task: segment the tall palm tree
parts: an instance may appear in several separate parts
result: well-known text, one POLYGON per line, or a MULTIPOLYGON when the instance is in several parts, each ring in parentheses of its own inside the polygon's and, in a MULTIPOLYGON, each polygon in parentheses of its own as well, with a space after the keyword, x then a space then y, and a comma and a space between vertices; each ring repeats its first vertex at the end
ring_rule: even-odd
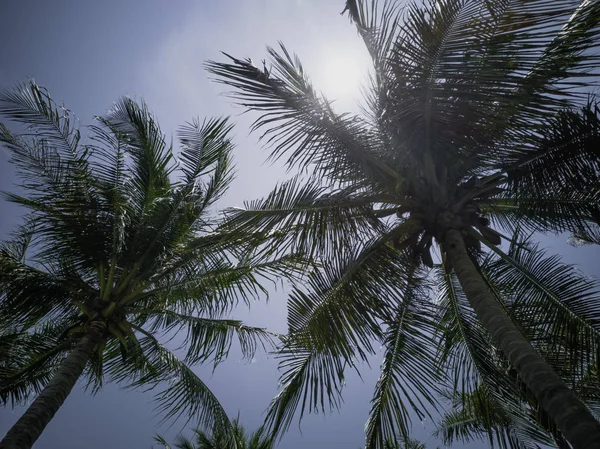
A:
MULTIPOLYGON (((286 156, 288 165, 313 175, 294 179, 277 187, 265 200, 247 204, 247 210, 232 212, 232 225, 282 231, 280 243, 317 254, 326 262, 323 270, 315 272, 307 285, 292 292, 289 305, 289 336, 282 351, 283 388, 270 407, 268 419, 276 431, 287 427, 300 403, 302 412, 338 404, 346 368, 373 349, 372 336, 383 340, 386 351, 367 426, 367 447, 379 447, 398 430, 406 434, 410 407, 422 415, 432 401, 433 373, 437 364, 426 347, 439 323, 419 288, 427 283, 421 270, 434 264, 431 248, 439 248, 450 309, 459 325, 454 334, 473 328, 491 341, 568 441, 576 448, 600 447, 600 424, 566 382, 573 382, 598 360, 599 335, 597 289, 583 278, 564 296, 551 279, 538 279, 513 253, 500 249, 504 234, 521 229, 531 232, 597 231, 600 218, 600 115, 595 98, 587 96, 600 66, 600 2, 583 0, 439 0, 399 7, 392 2, 347 0, 346 9, 370 53, 374 67, 362 115, 338 114, 329 101, 312 87, 299 61, 282 46, 280 52, 270 48, 271 66, 255 67, 250 61, 230 57, 231 62, 209 62, 206 67, 221 82, 233 87, 238 103, 261 114, 255 123, 275 158, 286 156), (498 259, 497 265, 513 275, 513 284, 496 285, 494 277, 482 269, 481 259, 488 252, 498 259), (561 350, 542 358, 539 337, 562 343, 561 350), (511 313, 506 306, 509 301, 520 302, 520 313, 511 313), (559 357, 575 357, 560 373, 559 357)), ((458 358, 456 369, 469 374, 472 366, 462 364, 475 356, 458 358)), ((475 370, 493 369, 479 364, 475 370)))
MULTIPOLYGON (((532 442, 547 446, 568 447, 566 440, 530 389, 525 386, 503 353, 496 348, 472 311, 454 275, 447 277, 441 268, 438 272, 441 334, 444 347, 439 356, 440 368, 454 374, 453 410, 445 415, 439 424, 438 433, 447 444, 457 440, 467 441, 477 435, 500 447, 530 447, 532 442)), ((598 381, 598 361, 593 359, 585 360, 587 349, 594 346, 596 320, 580 319, 593 316, 598 299, 599 285, 597 280, 591 280, 572 266, 566 265, 556 256, 549 256, 536 245, 516 235, 508 249, 507 258, 489 255, 481 260, 480 266, 487 279, 489 287, 498 298, 504 298, 507 312, 518 320, 521 331, 554 370, 598 417, 600 410, 600 385, 598 381), (570 319, 563 315, 564 311, 571 314, 570 319)))
POLYGON ((160 444, 166 449, 272 449, 274 446, 273 440, 267 436, 263 427, 249 434, 239 422, 239 417, 231 421, 232 425, 232 432, 225 434, 220 428, 213 428, 210 433, 197 429, 194 430, 193 440, 180 435, 175 440, 174 445, 170 445, 162 436, 155 437, 155 441, 160 444))
POLYGON ((29 448, 35 442, 83 374, 94 392, 100 389, 105 379, 156 391, 157 408, 170 420, 183 414, 227 431, 233 427, 214 394, 190 368, 190 364, 224 359, 236 337, 246 358, 271 340, 270 333, 224 317, 239 300, 247 301, 262 291, 261 277, 295 272, 294 256, 276 259, 260 249, 260 242, 250 236, 221 232, 209 210, 232 181, 230 126, 225 119, 194 120, 179 129, 181 148, 177 158, 147 106, 125 97, 88 129, 87 137, 73 126, 70 111, 56 105, 45 90, 31 82, 15 90, 0 93, 0 115, 21 125, 21 135, 0 124, 0 141, 9 152, 22 183, 20 193, 6 193, 5 198, 30 210, 14 239, 0 247, 0 348, 0 400, 18 405, 37 395, 27 410, 0 443, 2 449, 29 448), (161 336, 179 344, 184 358, 180 359, 160 341, 161 336))

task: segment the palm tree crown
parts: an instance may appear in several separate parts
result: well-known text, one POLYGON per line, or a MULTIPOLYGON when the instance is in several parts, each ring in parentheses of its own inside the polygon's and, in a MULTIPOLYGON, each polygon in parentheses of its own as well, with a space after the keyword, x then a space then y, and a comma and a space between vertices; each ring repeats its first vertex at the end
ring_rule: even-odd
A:
POLYGON ((599 423, 581 401, 597 410, 599 384, 589 373, 597 372, 600 335, 597 283, 543 254, 524 238, 525 232, 597 234, 600 217, 600 114, 596 100, 588 95, 600 65, 600 2, 573 0, 440 0, 399 7, 394 3, 347 0, 346 10, 371 55, 374 69, 362 115, 338 114, 330 102, 313 88, 298 58, 281 46, 280 50, 268 49, 272 65, 256 68, 250 61, 230 57, 230 62, 208 62, 207 69, 235 91, 232 95, 242 106, 260 113, 253 129, 261 129, 273 157, 287 156, 287 165, 314 173, 308 179, 299 177, 278 186, 268 197, 232 213, 230 226, 263 231, 279 229, 278 240, 283 247, 299 248, 324 260, 324 269, 313 273, 308 284, 294 290, 289 301, 289 335, 281 352, 284 387, 272 403, 267 420, 276 431, 287 428, 298 407, 302 412, 339 405, 345 369, 373 352, 373 339, 381 340, 386 348, 367 426, 367 447, 381 447, 398 432, 407 436, 410 408, 421 418, 436 401, 436 374, 447 373, 452 386, 469 397, 483 387, 509 417, 511 425, 502 426, 511 442, 533 440, 553 445, 557 427, 544 428, 536 415, 546 412, 577 448, 600 443, 599 423), (431 250, 437 246, 441 263, 433 274, 439 299, 431 302, 427 290, 433 278, 424 271, 436 265, 431 250), (566 416, 566 397, 578 418, 566 416), (499 247, 503 239, 511 243, 508 252, 499 247))
POLYGON ((46 417, 43 426, 38 420, 15 426, 0 447, 30 447, 66 396, 83 370, 94 392, 107 380, 155 391, 157 407, 167 420, 184 414, 203 424, 227 430, 233 428, 221 405, 205 383, 190 369, 189 364, 223 360, 236 337, 245 356, 250 357, 273 337, 267 332, 224 317, 239 300, 246 301, 264 291, 260 278, 295 272, 294 256, 276 259, 264 251, 252 252, 261 243, 247 234, 221 232, 210 208, 226 190, 233 177, 229 134, 231 127, 225 119, 194 120, 179 129, 180 150, 178 160, 146 105, 123 97, 83 135, 75 128, 69 111, 56 105, 45 90, 32 82, 0 95, 0 114, 25 126, 19 135, 0 124, 0 141, 12 154, 12 162, 22 180, 21 193, 7 193, 5 198, 30 210, 12 241, 3 244, 0 252, 0 397, 3 403, 24 404, 33 394, 42 392, 23 419, 34 409, 46 417), (160 341, 160 337, 174 337, 184 358, 180 359, 160 341), (45 387, 53 391, 44 396, 45 387))
POLYGON ((160 444, 166 449, 273 449, 274 445, 273 440, 268 437, 263 427, 249 434, 240 423, 238 417, 232 421, 232 432, 225 434, 220 428, 213 428, 210 434, 199 429, 194 429, 194 435, 192 440, 181 435, 177 438, 172 446, 161 436, 155 437, 155 441, 160 444))

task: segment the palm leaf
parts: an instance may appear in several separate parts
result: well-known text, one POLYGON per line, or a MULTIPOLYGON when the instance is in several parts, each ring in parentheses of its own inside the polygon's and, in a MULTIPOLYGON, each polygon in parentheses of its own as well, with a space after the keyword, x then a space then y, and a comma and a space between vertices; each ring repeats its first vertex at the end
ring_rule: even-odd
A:
POLYGON ((224 226, 228 228, 249 230, 261 234, 266 234, 274 240, 273 246, 282 250, 290 249, 309 253, 316 250, 321 254, 331 254, 351 240, 359 233, 367 238, 379 224, 373 213, 373 205, 377 199, 341 190, 329 192, 316 180, 304 180, 298 176, 279 185, 264 199, 246 203, 243 209, 231 209, 227 211, 227 220, 224 226))
POLYGON ((150 331, 154 333, 162 331, 170 332, 176 332, 179 337, 185 333, 180 349, 187 348, 187 352, 184 362, 191 364, 202 363, 212 358, 215 366, 228 356, 234 337, 237 338, 243 357, 248 360, 252 359, 259 349, 265 350, 269 347, 273 348, 273 339, 275 335, 263 329, 244 325, 240 320, 205 318, 185 315, 165 310, 154 312, 138 312, 142 317, 151 319, 150 331))
POLYGON ((177 419, 182 416, 187 416, 188 421, 194 419, 201 425, 209 427, 218 426, 228 432, 231 428, 231 424, 223 408, 206 384, 185 364, 149 334, 145 334, 139 341, 139 350, 132 346, 124 363, 121 358, 121 354, 117 351, 107 355, 105 365, 111 379, 120 383, 126 382, 131 388, 140 388, 146 391, 156 390, 154 394, 157 410, 162 416, 163 420, 177 419))
POLYGON ((379 320, 392 320, 406 281, 406 259, 389 245, 386 239, 379 239, 345 253, 339 253, 337 259, 329 261, 322 269, 312 272, 304 287, 296 287, 290 296, 288 304, 289 313, 288 318, 289 334, 279 355, 283 373, 280 381, 283 388, 271 404, 266 420, 275 434, 285 430, 289 425, 299 406, 301 417, 305 412, 324 411, 326 407, 339 407, 340 395, 344 382, 344 371, 347 366, 355 367, 355 359, 366 360, 366 354, 373 353, 372 340, 383 337, 379 320))
POLYGON ((78 156, 78 146, 80 138, 80 132, 71 123, 72 116, 70 111, 63 107, 57 106, 50 96, 48 91, 31 80, 11 90, 5 90, 0 93, 0 114, 8 119, 25 125, 31 133, 25 136, 32 135, 39 141, 47 143, 57 156, 63 159, 65 163, 73 162, 78 156))
MULTIPOLYGON (((481 326, 474 312, 470 307, 459 284, 455 277, 447 274, 439 275, 444 277, 440 281, 440 322, 444 330, 442 351, 439 358, 440 369, 448 372, 453 382, 451 390, 467 396, 462 397, 468 399, 483 387, 485 395, 477 397, 481 404, 477 409, 477 422, 465 422, 463 427, 444 429, 448 432, 444 437, 449 443, 452 438, 462 438, 466 442, 473 436, 476 428, 480 438, 487 439, 491 445, 497 444, 501 447, 509 447, 516 442, 527 446, 531 441, 546 444, 552 444, 552 437, 530 416, 524 412, 520 401, 522 397, 521 385, 517 380, 506 375, 504 357, 493 344, 489 336, 481 326), (510 426, 501 426, 507 419, 511 422, 510 426), (498 418, 499 412, 504 418, 499 423, 498 418)), ((469 404, 462 404, 446 424, 463 419, 468 410, 469 404)))
POLYGON ((292 57, 282 44, 280 53, 268 48, 273 68, 260 70, 247 61, 231 58, 232 64, 212 62, 205 64, 208 70, 219 77, 218 81, 235 88, 241 93, 232 94, 244 107, 264 112, 253 125, 254 129, 268 127, 262 138, 274 146, 272 155, 276 158, 288 153, 287 163, 291 166, 297 165, 304 169, 313 164, 319 174, 332 177, 332 180, 374 183, 378 183, 376 173, 395 183, 400 177, 378 157, 372 143, 375 136, 368 134, 362 121, 357 116, 337 115, 326 100, 313 89, 297 57, 292 57))
POLYGON ((425 299, 428 292, 419 291, 419 283, 413 276, 409 276, 402 301, 392 322, 387 323, 388 327, 383 339, 385 351, 380 377, 376 386, 366 427, 367 448, 385 448, 386 442, 399 434, 408 439, 411 417, 408 410, 413 410, 419 419, 429 416, 436 405, 436 385, 439 381, 434 356, 435 343, 431 338, 435 333, 437 327, 430 303, 425 299))
POLYGON ((600 291, 597 282, 577 272, 574 267, 561 263, 557 256, 548 257, 538 247, 520 239, 517 233, 507 254, 498 251, 499 258, 485 266, 487 278, 502 290, 504 295, 510 302, 510 307, 513 317, 526 331, 532 344, 538 347, 553 364, 555 370, 567 379, 577 379, 582 377, 590 365, 597 369, 599 361, 597 357, 600 340, 600 315, 597 307, 600 291))
POLYGON ((134 189, 131 194, 141 212, 146 210, 155 199, 163 195, 170 185, 168 176, 172 169, 172 154, 166 144, 166 139, 155 120, 144 103, 138 103, 128 98, 121 98, 105 116, 99 119, 103 125, 109 128, 116 134, 121 134, 125 137, 127 144, 126 150, 132 159, 132 185, 134 189))

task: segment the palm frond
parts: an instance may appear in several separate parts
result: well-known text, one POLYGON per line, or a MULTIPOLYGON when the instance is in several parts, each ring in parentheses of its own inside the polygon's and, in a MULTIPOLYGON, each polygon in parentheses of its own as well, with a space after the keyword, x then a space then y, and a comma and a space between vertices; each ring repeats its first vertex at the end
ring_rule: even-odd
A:
POLYGON ((315 179, 307 180, 297 176, 277 186, 265 199, 246 203, 243 209, 231 209, 227 211, 227 219, 224 228, 243 229, 267 235, 274 240, 273 246, 281 250, 298 250, 310 254, 316 251, 323 255, 331 254, 362 234, 366 239, 376 228, 381 227, 374 215, 373 208, 376 198, 341 190, 330 192, 315 179))
POLYGON ((217 426, 227 432, 231 431, 231 423, 221 404, 203 381, 184 363, 160 343, 151 334, 145 334, 139 341, 139 348, 131 347, 124 361, 120 351, 115 351, 111 354, 107 354, 105 365, 111 380, 121 383, 125 383, 132 387, 154 392, 157 412, 161 414, 163 420, 170 420, 185 416, 190 420, 195 419, 201 426, 210 427, 217 426))
POLYGON ((539 126, 540 136, 531 144, 522 141, 522 148, 514 147, 502 154, 504 168, 520 193, 535 192, 539 194, 568 185, 575 190, 597 187, 592 181, 600 163, 600 111, 597 103, 593 98, 579 110, 565 109, 539 126))
POLYGON ((319 410, 325 410, 327 405, 331 408, 339 407, 341 399, 341 391, 345 382, 345 371, 348 365, 353 366, 346 362, 342 356, 332 350, 307 350, 301 346, 290 342, 279 352, 281 359, 279 366, 283 373, 280 378, 281 390, 271 402, 266 418, 266 423, 272 435, 280 435, 286 431, 298 410, 301 418, 306 412, 310 413, 319 410))
POLYGON ((124 302, 132 303, 149 299, 152 303, 175 308, 178 312, 188 314, 196 313, 220 316, 242 301, 249 306, 251 300, 261 295, 268 295, 264 282, 275 282, 283 278, 293 280, 302 276, 303 270, 307 265, 307 259, 296 254, 292 254, 271 258, 264 258, 259 254, 234 262, 223 260, 206 263, 199 257, 195 260, 188 260, 186 264, 177 268, 169 267, 168 273, 159 273, 153 281, 153 287, 129 298, 125 298, 124 302))
POLYGON ((69 110, 56 104, 51 98, 49 92, 31 80, 11 90, 5 90, 0 93, 0 115, 25 126, 29 132, 25 136, 34 136, 37 141, 48 146, 66 163, 73 162, 78 156, 78 147, 80 139, 80 132, 71 122, 73 117, 69 110))
POLYGON ((347 0, 345 8, 342 12, 343 15, 347 10, 350 20, 355 23, 358 33, 362 38, 370 54, 373 61, 376 76, 378 82, 383 82, 384 78, 381 75, 385 68, 386 61, 394 45, 400 24, 401 18, 401 9, 396 2, 384 0, 380 6, 378 2, 370 2, 363 0, 347 0))
MULTIPOLYGON (((180 435, 176 439, 173 447, 176 449, 272 449, 273 443, 271 439, 266 436, 263 427, 248 434, 240 423, 239 417, 232 420, 232 430, 230 434, 224 434, 222 429, 216 428, 210 429, 210 431, 199 428, 194 429, 194 436, 193 440, 184 437, 180 435)), ((154 441, 158 442, 168 449, 169 447, 167 442, 162 436, 156 436, 154 441)))
POLYGON ((271 404, 266 420, 275 434, 286 430, 300 405, 300 417, 306 412, 324 411, 327 406, 337 408, 340 403, 340 393, 344 383, 344 371, 347 366, 354 367, 357 359, 366 360, 366 354, 373 353, 372 340, 383 336, 379 321, 392 318, 406 281, 407 260, 387 242, 387 238, 374 240, 361 247, 339 253, 336 259, 327 261, 323 268, 312 272, 304 286, 295 288, 288 301, 288 320, 289 334, 279 355, 283 373, 281 379, 282 389, 271 404))
POLYGON ((529 136, 524 136, 520 144, 508 148, 500 154, 502 170, 506 170, 509 178, 504 195, 507 199, 498 207, 492 206, 495 213, 503 213, 508 215, 507 219, 513 221, 512 227, 521 221, 532 229, 545 231, 549 230, 562 231, 588 227, 590 223, 598 223, 600 219, 600 192, 597 181, 597 174, 600 169, 600 153, 598 149, 600 142, 600 118, 598 108, 595 101, 591 101, 579 110, 562 110, 555 116, 540 124, 539 128, 529 136))
POLYGON ((98 118, 101 123, 118 135, 122 135, 126 143, 127 154, 131 156, 131 182, 132 190, 130 194, 135 201, 140 211, 144 211, 151 206, 154 200, 165 195, 170 186, 169 175, 173 169, 172 162, 172 150, 167 146, 165 137, 154 118, 144 103, 138 103, 129 98, 125 97, 115 103, 112 109, 104 116, 98 118))
POLYGON ((511 195, 506 198, 497 197, 487 199, 482 205, 481 210, 488 214, 493 222, 501 228, 511 232, 521 229, 533 232, 551 233, 574 232, 581 228, 585 229, 598 222, 598 201, 596 193, 592 190, 584 191, 578 191, 574 189, 563 188, 554 190, 551 195, 525 195, 516 197, 511 195))
POLYGON ((40 324, 30 327, 22 327, 8 326, 5 322, 0 331, 0 403, 6 404, 10 402, 13 406, 25 404, 34 395, 38 394, 52 377, 69 350, 73 347, 75 341, 72 336, 67 335, 68 330, 73 327, 74 323, 68 319, 61 322, 51 322, 40 324))
POLYGON ((398 435, 408 438, 411 419, 409 411, 413 411, 419 419, 432 416, 430 411, 436 407, 436 385, 439 381, 439 375, 436 371, 435 354, 435 343, 432 338, 436 331, 437 326, 431 304, 426 299, 428 292, 422 290, 423 280, 409 275, 402 299, 393 321, 386 323, 388 327, 383 339, 385 351, 380 377, 376 385, 368 420, 366 426, 366 449, 377 448, 385 449, 387 441, 398 435))
POLYGON ((142 318, 151 318, 150 330, 153 334, 161 331, 176 332, 179 337, 185 333, 180 349, 187 348, 187 352, 184 362, 190 364, 202 363, 212 358, 215 366, 228 356, 234 338, 237 337, 238 343, 243 356, 246 360, 251 360, 259 349, 265 350, 274 347, 273 339, 275 335, 262 328, 247 326, 238 320, 206 318, 185 315, 166 310, 151 312, 138 311, 142 318))
MULTIPOLYGON (((443 343, 439 357, 440 370, 447 372, 453 383, 450 388, 463 398, 468 398, 482 389, 487 395, 479 395, 480 405, 477 410, 477 421, 467 420, 461 428, 447 428, 446 438, 463 438, 466 442, 477 433, 492 445, 497 444, 501 447, 511 447, 512 442, 520 442, 525 445, 534 442, 550 445, 553 441, 549 433, 536 422, 529 413, 523 411, 521 385, 516 378, 508 376, 503 356, 493 343, 479 322, 474 312, 469 305, 459 284, 453 275, 439 273, 440 315, 440 323, 443 328, 443 343), (511 425, 507 428, 500 425, 508 419, 511 425), (498 422, 498 413, 502 413, 503 421, 498 422), (492 400, 483 401, 488 395, 492 400), (497 411, 499 406, 503 412, 497 411)), ((451 422, 465 418, 464 403, 449 417, 451 422)))
POLYGON ((21 185, 24 189, 33 192, 43 192, 47 194, 49 190, 55 194, 66 190, 64 179, 68 172, 68 161, 63 160, 58 153, 46 143, 34 140, 28 140, 23 136, 11 132, 5 125, 0 123, 0 144, 10 152, 10 161, 15 168, 18 175, 22 178, 21 185))
POLYGON ((393 32, 385 25, 396 23, 397 19, 392 7, 384 3, 384 21, 376 23, 378 2, 348 2, 350 14, 359 27, 359 34, 383 38, 378 50, 387 52, 384 58, 371 50, 374 38, 367 39, 367 46, 374 57, 376 71, 369 102, 378 127, 388 138, 390 147, 404 149, 398 164, 418 170, 429 163, 423 157, 428 151, 434 157, 438 176, 446 171, 453 180, 469 174, 479 164, 478 160, 505 142, 519 141, 520 133, 549 116, 581 93, 576 89, 593 83, 593 72, 598 66, 598 57, 590 51, 600 44, 595 37, 598 26, 598 7, 595 3, 570 0, 555 2, 551 5, 544 1, 448 1, 407 5, 402 21, 393 32))
POLYGON ((460 441, 466 443, 474 441, 490 441, 493 447, 516 449, 532 449, 538 446, 528 441, 522 441, 516 433, 511 430, 512 422, 510 416, 497 400, 487 389, 483 383, 470 394, 459 394, 459 399, 455 401, 453 409, 445 413, 442 418, 437 424, 434 435, 441 439, 445 445, 450 445, 460 441))
POLYGON ((35 225, 35 221, 34 217, 26 217, 24 221, 16 230, 12 232, 10 240, 4 241, 1 246, 3 252, 8 259, 22 264, 26 264, 26 259, 34 238, 36 232, 35 225))
POLYGON ((214 166, 221 160, 223 153, 231 153, 232 145, 228 138, 233 126, 228 123, 227 119, 212 119, 201 122, 198 118, 180 128, 178 134, 182 147, 180 154, 181 169, 183 173, 186 184, 193 184, 198 178, 209 173, 214 170, 214 166))
POLYGON ((509 302, 512 315, 527 333, 531 343, 541 351, 557 372, 573 382, 582 377, 590 365, 597 369, 600 365, 597 354, 600 346, 600 309, 596 306, 600 300, 600 286, 598 282, 585 276, 574 268, 561 262, 558 256, 547 256, 538 246, 523 240, 517 233, 507 254, 498 251, 498 258, 485 266, 485 272, 488 279, 502 290, 505 297, 509 302))
POLYGON ((171 449, 171 447, 163 436, 159 435, 155 435, 153 439, 153 441, 162 445, 164 449, 171 449))
POLYGON ((17 324, 26 322, 31 319, 36 320, 45 316, 50 318, 54 314, 63 314, 74 310, 72 302, 74 292, 69 282, 64 278, 23 263, 19 260, 20 255, 14 253, 13 249, 9 247, 0 247, 0 310, 10 322, 17 324))
POLYGON ((233 63, 220 63, 211 61, 206 64, 208 71, 217 76, 217 81, 232 87, 238 91, 231 95, 248 109, 260 111, 262 115, 254 122, 253 129, 267 128, 262 137, 267 143, 273 145, 272 157, 277 158, 288 152, 287 164, 305 169, 312 165, 320 175, 329 177, 335 182, 362 182, 378 185, 382 177, 395 184, 399 178, 398 174, 388 166, 377 151, 375 136, 369 134, 362 120, 356 116, 336 114, 327 100, 317 93, 310 83, 298 58, 290 55, 282 44, 279 52, 268 47, 272 68, 260 70, 249 62, 230 57, 233 63))

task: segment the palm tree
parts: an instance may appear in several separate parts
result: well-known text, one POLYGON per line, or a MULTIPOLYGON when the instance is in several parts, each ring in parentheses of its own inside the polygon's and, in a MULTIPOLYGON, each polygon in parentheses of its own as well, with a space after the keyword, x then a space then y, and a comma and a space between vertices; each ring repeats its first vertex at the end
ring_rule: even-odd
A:
MULTIPOLYGON (((434 435, 442 439, 446 447, 458 441, 467 442, 489 440, 491 447, 516 448, 531 447, 529 442, 544 443, 549 447, 556 447, 562 449, 571 448, 554 424, 547 420, 547 415, 540 410, 531 409, 523 410, 520 416, 515 421, 515 414, 506 412, 506 405, 501 403, 484 387, 471 394, 456 395, 454 407, 450 411, 446 412, 438 424, 434 435), (550 434, 555 441, 549 440, 546 434, 550 434), (540 428, 546 431, 540 434, 540 428), (517 432, 512 430, 517 425, 517 432)), ((519 405, 512 401, 511 406, 519 405)), ((536 443, 533 447, 540 447, 536 443)))
MULTIPOLYGON (((428 348, 439 325, 433 303, 420 291, 428 282, 422 268, 434 266, 431 248, 439 248, 448 307, 458 325, 452 335, 465 339, 464 328, 477 333, 479 351, 490 341, 574 448, 600 447, 600 424, 566 382, 577 383, 588 368, 598 363, 599 327, 598 295, 593 282, 581 278, 571 285, 570 273, 559 271, 569 293, 556 292, 556 279, 540 279, 520 259, 499 247, 504 236, 518 230, 547 233, 597 231, 600 218, 600 115, 595 98, 587 96, 600 66, 600 2, 584 0, 441 0, 399 7, 392 2, 347 0, 346 9, 372 57, 374 71, 361 115, 338 114, 330 102, 312 87, 299 61, 282 46, 280 51, 269 48, 271 67, 256 68, 250 61, 230 57, 231 62, 208 62, 207 69, 236 91, 231 95, 245 107, 261 114, 252 129, 261 129, 275 159, 287 155, 287 164, 305 175, 279 185, 266 199, 248 204, 245 211, 232 211, 231 225, 262 230, 280 230, 280 244, 318 254, 326 266, 293 292, 289 304, 289 335, 281 352, 283 389, 273 401, 267 419, 276 432, 287 427, 300 404, 302 412, 338 405, 346 368, 373 351, 373 337, 384 341, 385 355, 367 426, 367 447, 379 447, 397 431, 406 436, 410 408, 422 416, 435 395, 435 362, 428 348), (481 265, 486 253, 495 257, 495 266, 511 273, 513 283, 500 285, 481 265), (541 357, 542 340, 562 343, 555 353, 541 357), (508 311, 508 302, 519 303, 518 313, 508 311), (561 358, 574 358, 559 372, 561 358)), ((498 370, 476 363, 478 353, 454 358, 457 374, 498 370)))
POLYGON ((36 393, 36 398, 0 443, 1 449, 28 448, 35 442, 83 374, 94 392, 99 390, 106 379, 154 391, 158 409, 168 420, 185 414, 205 425, 214 425, 226 432, 233 427, 211 389, 191 370, 190 364, 224 359, 236 337, 246 358, 271 341, 271 333, 224 317, 239 300, 248 301, 264 290, 260 278, 295 271, 294 256, 276 259, 267 252, 250 252, 261 243, 250 236, 221 232, 209 213, 212 205, 225 192, 233 176, 229 135, 231 127, 225 119, 194 120, 179 129, 181 148, 178 160, 146 105, 124 97, 83 136, 72 124, 71 112, 55 104, 46 91, 32 82, 0 95, 0 114, 22 125, 23 134, 16 134, 0 124, 0 139, 23 182, 20 193, 6 193, 5 198, 30 210, 13 239, 0 247, 0 348, 0 397, 3 403, 23 404, 36 393), (160 341, 161 336, 179 344, 182 360, 160 341))
POLYGON ((240 423, 239 424, 239 417, 231 421, 232 425, 232 432, 227 434, 223 433, 222 429, 217 428, 213 428, 211 433, 207 433, 199 429, 194 429, 193 441, 181 435, 176 438, 173 446, 169 445, 167 441, 161 436, 155 437, 155 441, 160 444, 166 449, 271 449, 274 447, 273 440, 267 436, 263 427, 249 434, 240 423))
MULTIPOLYGON (((452 382, 455 390, 449 393, 453 407, 438 424, 438 434, 447 445, 457 440, 468 441, 474 438, 488 439, 492 446, 509 447, 530 447, 530 443, 559 448, 570 447, 561 432, 529 388, 525 386, 503 353, 496 348, 472 311, 454 275, 448 280, 442 269, 438 269, 441 336, 445 346, 439 356, 439 363, 442 369, 455 374, 452 382)), ((594 303, 598 301, 599 283, 590 280, 573 266, 566 265, 556 256, 549 256, 536 245, 516 235, 508 251, 509 258, 505 260, 489 255, 481 261, 481 270, 488 279, 489 286, 497 297, 504 297, 507 313, 517 318, 522 332, 548 363, 595 415, 599 417, 600 395, 597 360, 589 363, 580 358, 593 344, 595 322, 580 318, 594 316, 594 303), (573 314, 569 325, 560 310, 573 314)))
POLYGON ((396 440, 389 440, 384 443, 383 448, 386 449, 426 449, 426 445, 417 440, 409 438, 400 437, 396 440))

